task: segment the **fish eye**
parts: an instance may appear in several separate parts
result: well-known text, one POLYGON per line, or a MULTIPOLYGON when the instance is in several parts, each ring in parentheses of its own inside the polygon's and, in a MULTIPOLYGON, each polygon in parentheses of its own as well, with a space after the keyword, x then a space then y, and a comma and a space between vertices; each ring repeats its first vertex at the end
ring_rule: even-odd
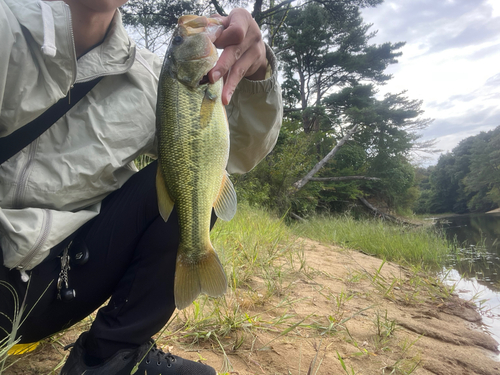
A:
POLYGON ((182 37, 178 35, 179 36, 174 37, 173 42, 174 45, 178 45, 182 43, 183 42, 183 38, 182 37))

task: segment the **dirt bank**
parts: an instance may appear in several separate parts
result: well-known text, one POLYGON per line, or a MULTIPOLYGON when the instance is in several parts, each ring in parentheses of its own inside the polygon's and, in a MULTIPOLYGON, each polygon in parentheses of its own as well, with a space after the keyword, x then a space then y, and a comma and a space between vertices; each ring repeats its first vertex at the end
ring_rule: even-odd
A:
MULTIPOLYGON (((310 374, 394 374, 487 375, 500 374, 500 364, 497 350, 498 344, 486 333, 481 330, 481 316, 471 304, 449 294, 430 278, 401 267, 361 253, 323 245, 303 239, 299 245, 304 251, 305 261, 298 272, 289 276, 289 282, 280 295, 275 295, 263 303, 247 303, 248 325, 262 329, 245 329, 244 325, 222 338, 226 356, 215 341, 205 341, 192 346, 192 338, 183 338, 181 321, 174 321, 169 329, 178 333, 165 333, 159 340, 160 345, 178 355, 196 360, 202 360, 219 370, 240 375, 261 374, 306 375, 310 366, 315 369, 310 374), (289 318, 288 330, 281 326, 264 323, 289 318)), ((67 354, 61 347, 72 342, 87 323, 44 343, 32 353, 11 358, 19 360, 4 374, 52 374, 67 354)), ((256 275, 252 284, 256 292, 265 287, 256 275)))

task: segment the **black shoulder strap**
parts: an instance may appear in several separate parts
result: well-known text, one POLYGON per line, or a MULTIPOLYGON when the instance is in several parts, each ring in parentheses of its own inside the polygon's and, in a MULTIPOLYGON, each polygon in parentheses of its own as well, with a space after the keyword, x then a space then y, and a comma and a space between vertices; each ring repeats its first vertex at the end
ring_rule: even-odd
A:
POLYGON ((103 77, 99 77, 94 80, 75 84, 70 91, 70 96, 61 99, 43 113, 37 118, 9 135, 5 137, 0 138, 0 165, 27 146, 42 134, 56 122, 90 91, 103 77))

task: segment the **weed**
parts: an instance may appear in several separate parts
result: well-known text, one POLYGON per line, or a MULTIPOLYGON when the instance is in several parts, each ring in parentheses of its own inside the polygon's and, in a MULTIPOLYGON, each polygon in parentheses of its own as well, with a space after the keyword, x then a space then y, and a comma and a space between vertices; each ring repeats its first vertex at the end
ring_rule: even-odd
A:
POLYGON ((9 284, 3 281, 0 281, 0 287, 5 287, 11 294, 13 298, 14 304, 13 319, 3 312, 0 312, 0 314, 9 320, 12 326, 11 332, 7 332, 3 327, 2 329, 6 335, 0 342, 0 374, 4 372, 4 370, 9 366, 6 366, 6 361, 9 355, 9 351, 19 342, 20 338, 16 338, 18 330, 21 324, 21 318, 24 311, 24 303, 20 304, 19 298, 14 288, 9 284))
POLYGON ((350 371, 348 370, 346 365, 342 357, 338 351, 337 352, 337 356, 342 367, 344 371, 347 375, 355 375, 355 372, 353 368, 351 367, 350 366, 350 371))
MULTIPOLYGON (((9 317, 5 312, 0 312, 1 315, 8 319, 12 327, 10 332, 7 332, 3 327, 2 330, 7 336, 0 341, 0 375, 9 367, 14 363, 6 366, 6 361, 10 354, 9 351, 19 342, 21 338, 17 338, 19 329, 36 305, 45 293, 51 284, 50 282, 44 291, 35 302, 29 311, 25 315, 26 309, 26 300, 31 280, 30 278, 27 285, 25 297, 21 303, 16 291, 10 284, 0 279, 0 287, 5 287, 13 297, 14 305, 13 318, 9 317)), ((24 346, 24 351, 29 351, 28 349, 34 348, 38 345, 36 344, 24 346)))
POLYGON ((387 344, 397 327, 396 321, 393 319, 389 319, 386 310, 384 315, 381 315, 379 310, 376 312, 374 322, 376 329, 376 333, 373 339, 373 343, 376 350, 381 350, 383 351, 388 349, 387 344))

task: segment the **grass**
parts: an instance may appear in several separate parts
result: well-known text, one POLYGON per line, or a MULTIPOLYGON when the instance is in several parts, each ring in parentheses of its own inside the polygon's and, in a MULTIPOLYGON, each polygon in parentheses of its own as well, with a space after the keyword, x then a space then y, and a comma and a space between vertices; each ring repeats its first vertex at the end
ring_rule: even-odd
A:
POLYGON ((294 225, 293 230, 298 235, 329 244, 334 244, 362 251, 372 255, 402 264, 409 265, 427 267, 438 269, 444 264, 450 252, 450 247, 444 236, 434 230, 424 227, 410 227, 391 224, 378 220, 372 219, 356 220, 349 215, 340 215, 338 216, 322 216, 314 218, 306 222, 294 225))
MULTIPOLYGON (((0 312, 0 314, 9 320, 12 326, 12 332, 3 332, 7 335, 0 341, 0 375, 10 366, 6 364, 9 352, 19 341, 19 339, 16 339, 17 332, 21 324, 21 319, 24 309, 23 304, 20 303, 17 293, 11 285, 3 281, 0 281, 0 287, 6 288, 11 294, 13 298, 14 302, 14 310, 12 319, 6 314, 4 312, 0 312)), ((6 330, 2 328, 4 331, 6 330)))

